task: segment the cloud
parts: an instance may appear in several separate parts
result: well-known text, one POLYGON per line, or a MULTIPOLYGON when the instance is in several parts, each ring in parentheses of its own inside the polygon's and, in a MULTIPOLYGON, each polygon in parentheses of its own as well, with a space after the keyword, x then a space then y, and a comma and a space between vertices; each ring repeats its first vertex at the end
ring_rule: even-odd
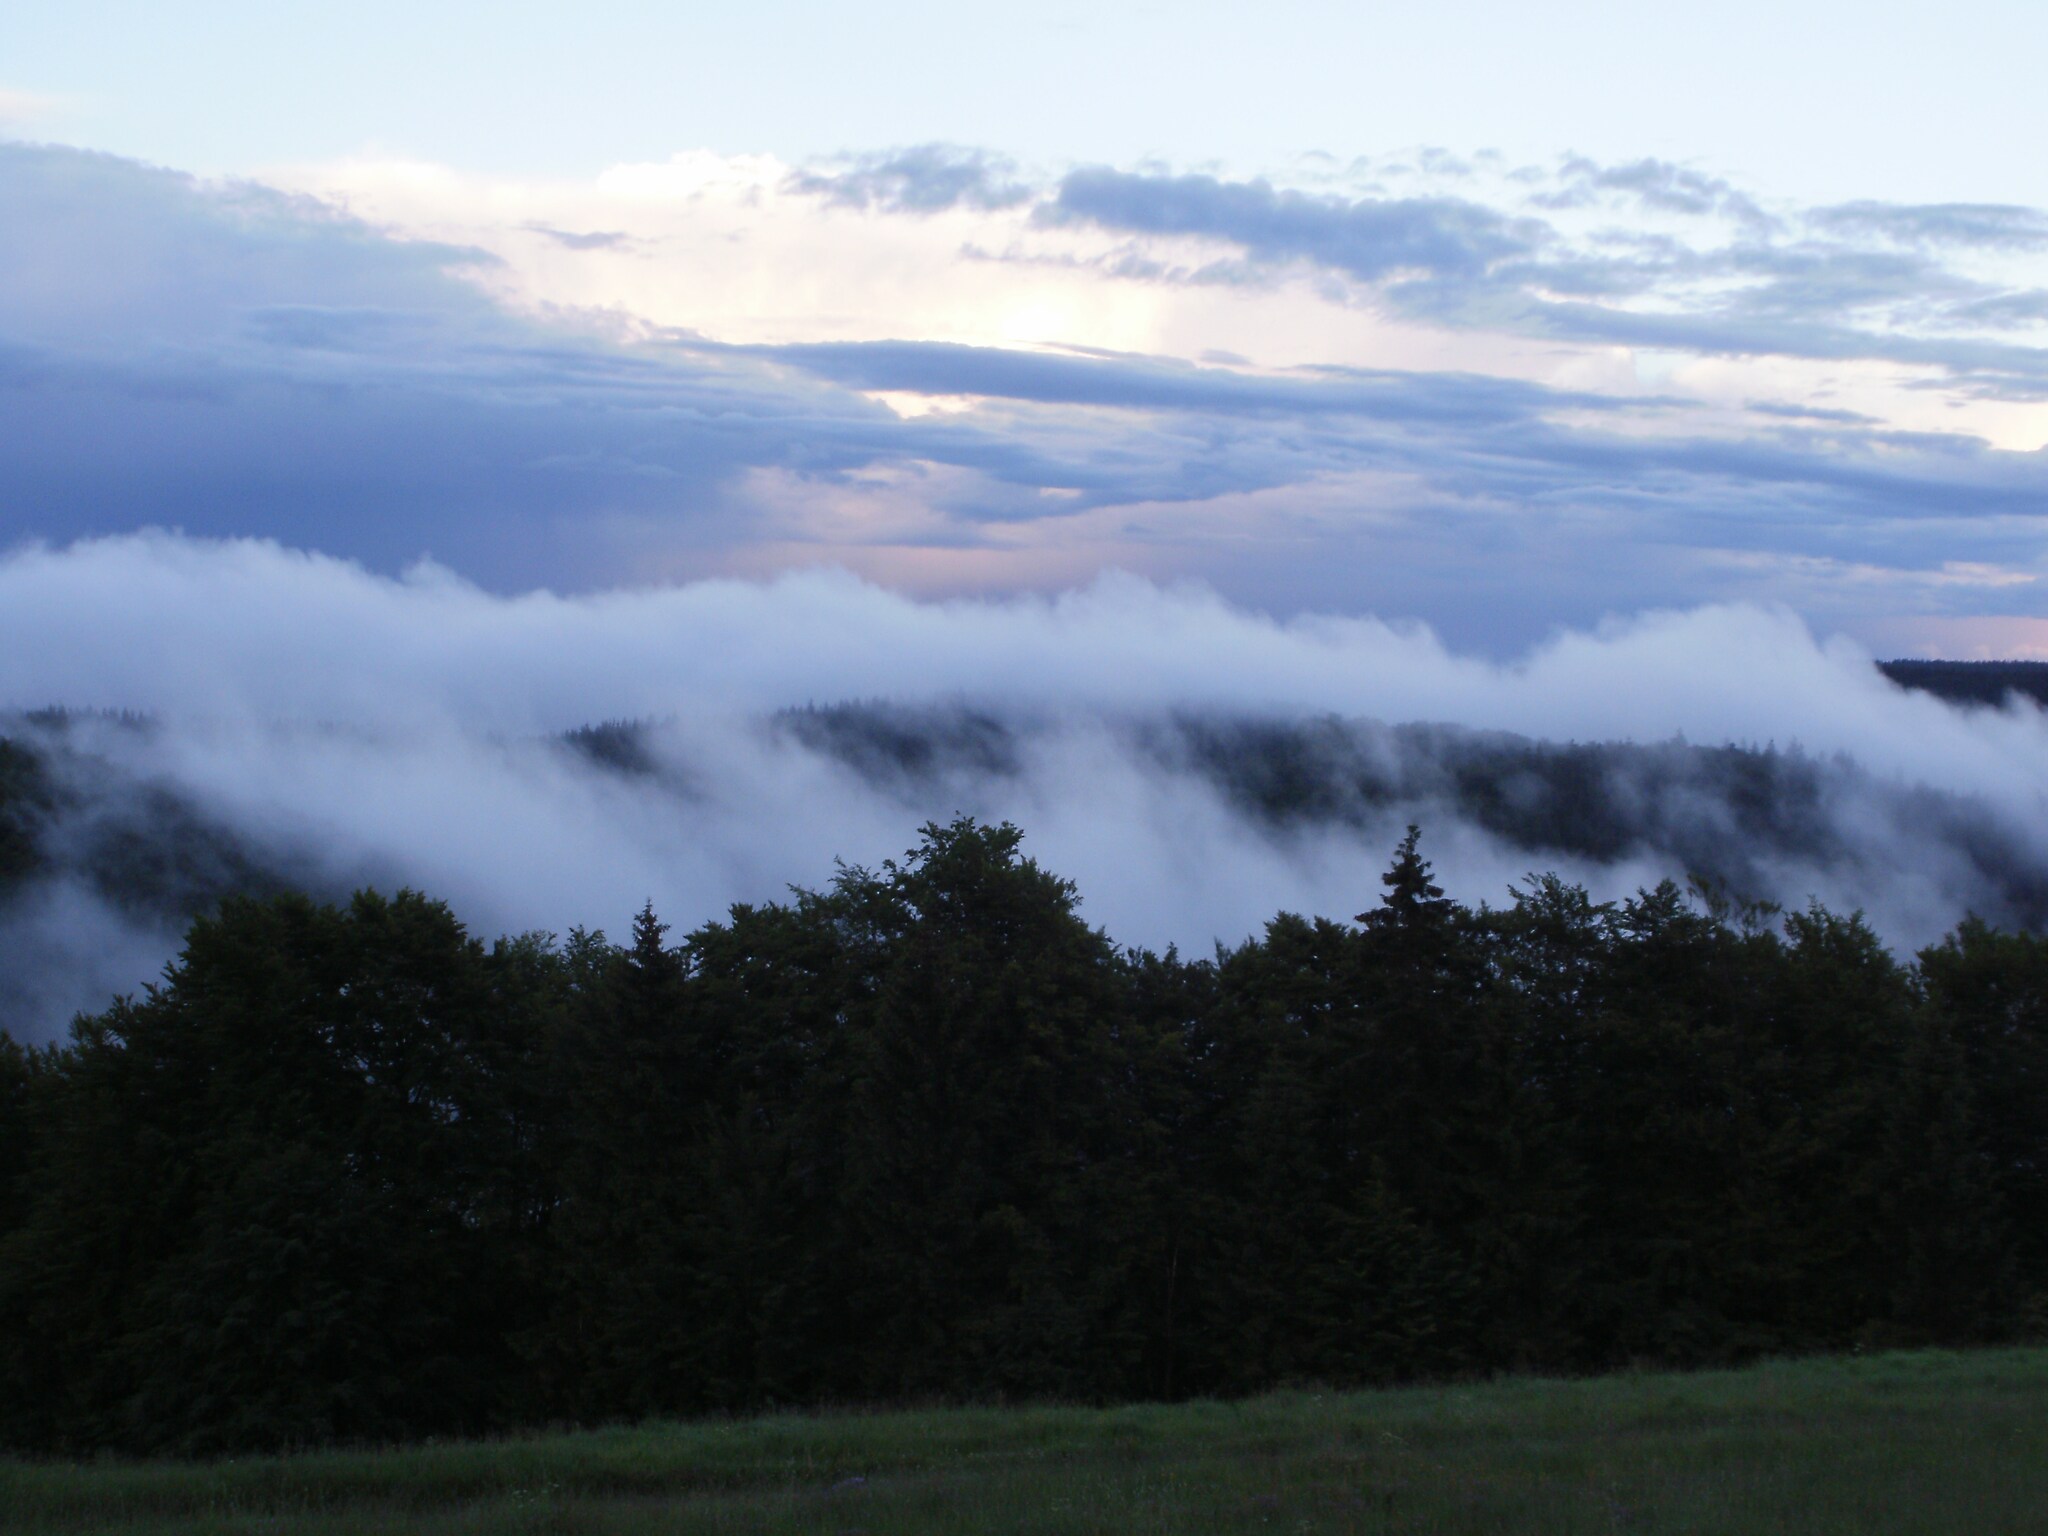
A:
POLYGON ((896 213, 929 214, 960 208, 988 210, 1016 207, 1033 196, 1030 188, 1015 179, 1016 167, 1011 161, 979 150, 943 144, 930 144, 854 157, 842 164, 813 165, 791 173, 786 186, 795 193, 814 196, 839 206, 896 213))
POLYGON ((1345 199, 1277 189, 1265 181, 1231 182, 1204 175, 1152 175, 1094 167, 1069 173, 1037 215, 1044 223, 1087 223, 1150 235, 1202 237, 1239 243, 1255 261, 1311 261, 1368 281, 1410 271, 1455 276, 1482 273, 1496 263, 1531 251, 1538 230, 1477 204, 1453 199, 1345 199))
MULTIPOLYGON (((1890 613, 1985 615, 1995 597, 1941 578, 1955 560, 2026 573, 2036 567, 2048 468, 2039 455, 1992 452, 1964 432, 1897 431, 1853 398, 1756 413, 1746 386, 1719 408, 1681 389, 1583 388, 1461 367, 1259 367, 1081 348, 980 347, 915 340, 737 345, 620 316, 500 303, 501 258, 460 242, 396 237, 321 201, 68 151, 0 145, 0 408, 0 547, 162 526, 210 536, 264 535, 397 571, 423 554, 493 588, 581 588, 832 562, 929 592, 1068 584, 1108 565, 1207 580, 1236 599, 1285 612, 1316 605, 1415 614, 1462 642, 1503 650, 1618 609, 1752 597, 1791 602, 1828 623, 1869 623, 1890 613), (1887 594, 1846 572, 1889 570, 1887 594)), ((1738 343, 1762 352, 1806 321, 1787 292, 1748 321, 1547 301, 1525 329, 1579 341, 1700 349, 1738 343)), ((1364 239, 1357 203, 1296 203, 1267 188, 1218 204, 1271 224, 1364 239)), ((1473 276, 1471 242, 1447 259, 1447 282, 1497 291, 1520 256, 1473 276)), ((1857 269, 1868 293, 1912 286, 1915 256, 1857 269)), ((1982 341, 1975 362, 2016 379, 2035 361, 2021 348, 1982 341)), ((1816 293, 1821 279, 1789 261, 1756 272, 1816 293)), ((1809 350, 1856 355, 1860 332, 1808 336, 1809 350)), ((1412 233, 1392 243, 1421 261, 1438 236, 1412 233)))
POLYGON ((667 515, 703 530, 717 519, 719 487, 760 461, 848 469, 885 451, 891 416, 869 403, 741 360, 629 350, 572 329, 546 329, 509 315, 458 274, 492 258, 467 248, 392 239, 319 203, 242 185, 212 185, 104 156, 0 145, 0 198, 11 236, 0 244, 0 385, 19 430, 0 440, 0 537, 53 536, 154 522, 219 533, 267 532, 397 565, 429 549, 491 579, 528 581, 547 563, 573 582, 617 573, 618 550, 604 547, 605 520, 667 515))
POLYGON ((1257 415, 1360 415, 1395 421, 1496 422, 1567 409, 1616 410, 1643 404, 1583 392, 1559 391, 1517 380, 1466 375, 1324 368, 1265 375, 1228 366, 1195 366, 1168 359, 971 347, 947 343, 885 342, 795 344, 758 350, 824 378, 864 390, 909 391, 930 395, 982 395, 1048 403, 1257 415))
MULTIPOLYGON (((915 342, 769 348, 766 353, 852 387, 1149 411, 1214 413, 1238 423, 1243 447, 1271 465, 1265 479, 1282 482, 1312 473, 1311 464, 1403 470, 1452 491, 1526 503, 1567 494, 1583 505, 1698 507, 1749 497, 1758 516, 1794 510, 1786 495, 1827 500, 1844 516, 1887 513, 1942 518, 2036 514, 2048 487, 2040 457, 1992 454, 1970 439, 1914 438, 1877 429, 1856 413, 1786 409, 1778 414, 1829 428, 1825 435, 1787 431, 1739 438, 1619 430, 1626 420, 1677 405, 1671 400, 1618 398, 1470 375, 1322 369, 1274 377, 1144 359, 1049 355, 915 342), (1287 423, 1331 416, 1360 418, 1340 436, 1304 443, 1290 431, 1265 439, 1254 436, 1258 421, 1287 423), (1556 424, 1570 415, 1612 419, 1613 427, 1556 424)), ((1239 483, 1257 475, 1245 461, 1239 483)))
POLYGON ((1569 156, 1562 165, 1559 189, 1535 194, 1532 200, 1539 206, 1562 209, 1584 206, 1600 193, 1620 193, 1637 201, 1642 207, 1660 212, 1700 217, 1712 215, 1730 218, 1754 231, 1772 231, 1778 222, 1753 199, 1724 179, 1653 157, 1616 165, 1603 165, 1581 156, 1569 156))
POLYGON ((1421 627, 1315 613, 1283 621, 1237 607, 1201 587, 1165 587, 1118 575, 1058 596, 916 602, 832 572, 592 593, 495 595, 440 568, 420 567, 398 579, 266 541, 203 541, 155 533, 19 551, 0 560, 0 706, 51 703, 228 718, 290 718, 391 725, 445 718, 480 731, 540 733, 603 718, 762 710, 812 700, 985 696, 1044 705, 1200 704, 1431 719, 1482 728, 1639 739, 1794 740, 1958 788, 1977 788, 1973 758, 1898 726, 1946 719, 1933 701, 1897 695, 1850 645, 1818 643, 1790 612, 1725 607, 1655 614, 1556 637, 1505 663, 1458 656, 1421 627), (1757 657, 1784 686, 1759 690, 1754 672, 1701 659, 1757 657))
POLYGON ((434 317, 439 324, 481 340, 505 334, 495 309, 481 293, 448 274, 495 260, 481 249, 393 240, 315 200, 248 183, 210 183, 105 155, 50 147, 0 144, 0 208, 6 209, 9 237, 0 247, 0 332, 17 342, 110 357, 229 340, 237 320, 252 309, 318 297, 325 304, 434 317))
POLYGON ((540 222, 530 221, 522 227, 567 249, 580 252, 626 250, 633 248, 638 243, 625 231, 604 231, 576 232, 559 229, 540 222))
POLYGON ((1843 235, 1876 237, 1901 244, 1958 245, 2029 251, 2048 247, 2048 212, 2016 205, 1964 204, 1899 205, 1870 200, 1816 208, 1808 217, 1815 226, 1843 235))
MULTIPOLYGON (((1080 883, 1089 916, 1128 943, 1235 941, 1281 907, 1344 915, 1366 903, 1403 820, 1422 818, 1440 871, 1463 900, 1498 899, 1529 868, 1558 867, 1609 896, 1682 869, 1679 850, 1748 825, 1731 788, 1764 773, 1779 829, 1744 849, 1757 894, 1871 906, 1894 937, 1918 942, 2048 867, 2039 821, 2048 725, 2036 709, 1965 713, 1891 687, 1856 646, 1818 639, 1790 613, 1741 607, 1662 613, 1557 636, 1502 663, 1457 652, 1421 628, 1322 614, 1278 622, 1200 590, 1112 577, 1059 597, 916 602, 831 572, 590 594, 497 596, 432 568, 398 579, 261 541, 217 543, 154 535, 18 553, 0 561, 0 701, 147 709, 148 728, 81 720, 67 739, 96 777, 76 783, 89 813, 144 837, 163 814, 321 890, 410 881, 445 896, 485 932, 586 923, 620 929, 645 898, 682 927, 828 877, 833 856, 872 862, 901 851, 919 821, 963 811, 1018 820, 1035 855, 1080 883), (1602 760, 1622 823, 1641 830, 1601 853, 1516 840, 1458 799, 1445 776, 1492 753, 1540 767, 1533 740, 1667 744, 1602 760), (1291 740, 1335 773, 1364 772, 1393 786, 1385 798, 1303 821, 1265 815, 1215 772, 1215 747, 1233 738, 1291 740), (945 734, 961 709, 993 724, 1000 753, 937 753, 910 775, 878 773, 815 732, 775 725, 773 710, 852 698, 894 700, 898 730, 945 734), (661 722, 642 739, 644 772, 620 773, 564 749, 545 733, 621 716, 661 722), (1669 743, 1679 734, 1698 746, 1799 742, 1804 755, 1711 763, 1669 743), (1403 737, 1338 721, 1435 722, 1403 737)), ((7 1005, 45 1010, 101 1002, 76 988, 134 987, 170 951, 164 924, 116 910, 74 873, 0 915, 18 974, 64 978, 7 1005)))
POLYGON ((2048 214, 2013 206, 1856 203, 1812 210, 1802 219, 1778 216, 1722 178, 1653 158, 1609 166, 1573 156, 1522 196, 1549 217, 1610 205, 1616 198, 1714 234, 1637 235, 1619 243, 1598 227, 1575 234, 1554 221, 1476 200, 1466 171, 1453 176, 1459 197, 1346 199, 1206 176, 1093 168, 1070 173, 1036 212, 1048 226, 1081 224, 1143 238, 1204 238, 1241 247, 1242 265, 1175 266, 1125 250, 1104 268, 1161 282, 1253 281, 1305 262, 1368 287, 1368 298, 1414 320, 1595 343, 1671 347, 1711 355, 1883 361, 1941 370, 1971 388, 2006 398, 2042 398, 2048 387, 2048 349, 1973 335, 2033 324, 2039 313, 2031 291, 2019 295, 1923 253, 1934 246, 2025 252, 2048 233, 2048 214), (1787 237, 1794 226, 1821 239, 1787 237))
POLYGON ((1817 406, 1790 404, 1780 402, 1752 400, 1745 403, 1745 408, 1758 414, 1790 420, 1840 425, 1854 427, 1868 427, 1878 425, 1877 419, 1865 413, 1817 406))
POLYGON ((1961 324, 1980 324, 1993 329, 2033 326, 2048 321, 2048 290, 2028 289, 1994 294, 1957 303, 1949 307, 1948 316, 1961 324))

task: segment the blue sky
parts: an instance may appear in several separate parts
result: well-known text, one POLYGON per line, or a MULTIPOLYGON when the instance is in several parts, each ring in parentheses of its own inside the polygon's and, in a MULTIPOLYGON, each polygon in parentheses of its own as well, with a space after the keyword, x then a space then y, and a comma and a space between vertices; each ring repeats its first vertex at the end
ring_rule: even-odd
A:
POLYGON ((1203 0, 1166 4, 1047 3, 994 9, 928 0, 880 0, 858 7, 775 0, 738 7, 613 0, 578 7, 395 0, 312 6, 209 0, 169 8, 136 0, 23 0, 0 13, 0 70, 10 88, 51 100, 50 125, 62 138, 212 173, 379 148, 486 170, 574 174, 691 147, 793 158, 935 140, 984 144, 1030 160, 1126 162, 1147 156, 1268 171, 1311 151, 1347 156, 1426 143, 1535 158, 1571 149, 1600 159, 1701 158, 1776 195, 2048 201, 2037 62, 2048 54, 2048 11, 2028 0, 1729 0, 1710 6, 1644 6, 1623 0, 1444 0, 1436 5, 1280 0, 1254 7, 1203 0))
POLYGON ((585 590, 836 565, 915 596, 1066 588, 1112 568, 1207 585, 1246 607, 1420 618, 1456 644, 1500 654, 1619 613, 1727 602, 1779 604, 1885 652, 2048 654, 2039 582, 2048 566, 2048 108, 2029 74, 2048 51, 2048 7, 1982 0, 1953 6, 1731 4, 1682 16, 1630 6, 880 7, 541 7, 24 4, 0 19, 0 546, 172 526, 196 537, 260 536, 394 570, 423 555, 494 590, 585 590))

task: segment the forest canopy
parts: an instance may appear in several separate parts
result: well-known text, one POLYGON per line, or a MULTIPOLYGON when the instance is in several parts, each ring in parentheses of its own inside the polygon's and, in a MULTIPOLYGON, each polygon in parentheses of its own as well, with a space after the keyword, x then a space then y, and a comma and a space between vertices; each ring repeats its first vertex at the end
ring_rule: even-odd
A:
POLYGON ((545 1422, 913 1396, 1133 1399, 1646 1362, 1689 1364, 1868 1344, 1994 1340, 2040 1332, 2048 1305, 2048 941, 1971 923, 1904 964, 1860 920, 1816 908, 1785 915, 1665 884, 1609 905, 1554 877, 1532 877, 1498 910, 1445 897, 1412 830, 1355 922, 1278 914, 1255 939, 1199 958, 1125 950, 1080 918, 1074 887, 1026 857, 1015 826, 931 823, 908 854, 672 939, 650 907, 621 944, 589 931, 478 941, 439 903, 411 890, 326 905, 296 894, 230 898, 196 924, 162 984, 77 1021, 63 1046, 0 1049, 0 1441, 19 1450, 197 1452, 473 1432, 545 1422))

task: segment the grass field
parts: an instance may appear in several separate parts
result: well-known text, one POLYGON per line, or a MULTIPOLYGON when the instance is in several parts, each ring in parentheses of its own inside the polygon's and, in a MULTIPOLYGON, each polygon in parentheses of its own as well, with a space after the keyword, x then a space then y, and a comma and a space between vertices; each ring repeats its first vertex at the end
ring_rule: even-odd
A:
POLYGON ((2048 1532, 2048 1350, 1897 1354, 1772 1364, 1737 1371, 1492 1384, 1349 1394, 1286 1393, 1243 1402, 1097 1410, 1049 1407, 773 1416, 392 1449, 197 1463, 0 1464, 0 1530, 16 1536, 42 1532, 577 1533, 710 1532, 888 1536, 978 1532, 1095 1533, 1671 1532, 1712 1533, 2048 1532))

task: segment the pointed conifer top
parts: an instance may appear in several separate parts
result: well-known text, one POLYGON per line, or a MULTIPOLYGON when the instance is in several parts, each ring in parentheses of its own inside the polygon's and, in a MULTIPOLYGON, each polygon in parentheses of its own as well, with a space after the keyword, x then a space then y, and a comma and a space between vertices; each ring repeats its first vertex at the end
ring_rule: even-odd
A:
POLYGON ((1396 849, 1392 866, 1380 877, 1386 889, 1379 911, 1358 914, 1357 921, 1371 927, 1393 926, 1406 927, 1439 918, 1454 905, 1431 878, 1432 867, 1418 852, 1420 828, 1410 823, 1405 836, 1396 849))

